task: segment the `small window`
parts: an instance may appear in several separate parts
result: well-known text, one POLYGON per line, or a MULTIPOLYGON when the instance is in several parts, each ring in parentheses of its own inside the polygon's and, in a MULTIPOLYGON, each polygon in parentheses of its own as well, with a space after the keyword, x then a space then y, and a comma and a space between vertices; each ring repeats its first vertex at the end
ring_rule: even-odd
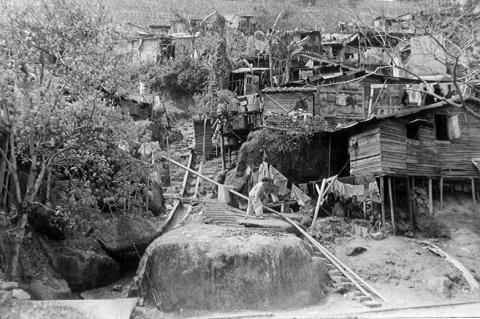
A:
POLYGON ((406 128, 407 130, 407 138, 409 139, 413 139, 418 140, 419 138, 419 124, 417 123, 409 123, 406 128))
POLYGON ((436 139, 439 140, 443 141, 447 141, 449 140, 448 127, 448 119, 447 115, 437 114, 435 114, 435 123, 436 139))

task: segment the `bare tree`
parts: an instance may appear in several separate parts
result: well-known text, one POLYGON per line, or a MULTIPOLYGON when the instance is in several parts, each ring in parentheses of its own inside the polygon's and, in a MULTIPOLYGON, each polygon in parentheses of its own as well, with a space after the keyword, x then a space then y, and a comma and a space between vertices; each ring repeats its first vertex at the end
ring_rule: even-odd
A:
POLYGON ((450 76, 455 92, 454 97, 446 97, 433 92, 420 91, 423 93, 431 95, 439 101, 444 101, 455 107, 462 108, 475 117, 480 118, 480 114, 470 108, 466 102, 469 99, 480 102, 474 93, 480 92, 472 83, 480 78, 480 37, 479 14, 469 8, 475 1, 468 1, 463 4, 450 4, 428 12, 421 12, 414 15, 412 20, 408 22, 405 32, 391 32, 387 29, 369 25, 357 16, 359 35, 367 40, 367 46, 380 48, 385 64, 385 68, 395 68, 412 78, 417 79, 427 84, 417 66, 405 63, 405 56, 414 49, 420 52, 423 57, 424 61, 442 66, 445 74, 450 76))

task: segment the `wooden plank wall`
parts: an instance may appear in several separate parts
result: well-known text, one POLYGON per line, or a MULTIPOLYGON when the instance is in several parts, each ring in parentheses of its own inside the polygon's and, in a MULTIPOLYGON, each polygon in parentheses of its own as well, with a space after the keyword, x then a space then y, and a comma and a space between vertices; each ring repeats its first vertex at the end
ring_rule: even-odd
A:
MULTIPOLYGON (((393 174, 397 175, 447 177, 454 178, 479 178, 480 174, 472 163, 472 158, 480 158, 480 120, 470 115, 452 107, 446 107, 440 109, 429 111, 422 115, 417 115, 404 119, 386 120, 351 136, 349 148, 351 164, 351 175, 357 175, 370 173, 381 174, 393 174), (440 141, 436 139, 435 127, 424 125, 419 126, 419 140, 407 139, 406 132, 406 122, 420 117, 434 122, 434 114, 444 114, 451 115, 458 114, 459 124, 461 133, 459 138, 448 141, 440 141)), ((480 105, 470 106, 480 112, 480 105)))
POLYGON ((409 175, 427 176, 440 175, 441 169, 441 164, 439 150, 437 146, 437 142, 435 139, 435 127, 421 126, 419 128, 419 140, 407 139, 407 168, 405 173, 409 175))
POLYGON ((364 88, 360 82, 355 82, 351 83, 347 83, 328 86, 324 87, 320 87, 318 92, 315 113, 326 117, 330 117, 360 120, 365 118, 365 111, 364 88))
MULTIPOLYGON (((455 177, 480 177, 480 175, 478 171, 471 162, 472 158, 480 158, 480 120, 465 112, 459 112, 459 110, 452 107, 449 107, 447 111, 450 114, 458 114, 459 124, 461 132, 460 138, 452 140, 448 142, 444 142, 436 143, 439 151, 442 171, 442 176, 455 177)), ((478 112, 480 111, 480 105, 470 105, 471 108, 478 112)))
POLYGON ((350 169, 350 175, 359 175, 371 173, 381 173, 381 160, 380 127, 378 126, 354 135, 349 138, 350 169))
POLYGON ((406 170, 407 166, 406 155, 406 128, 403 123, 387 120, 389 121, 383 121, 380 125, 380 139, 382 160, 381 165, 383 173, 400 173, 406 170))
POLYGON ((299 93, 292 92, 288 93, 264 93, 264 102, 263 106, 264 112, 280 113, 288 113, 276 104, 278 103, 290 112, 295 108, 297 102, 302 98, 308 106, 308 112, 313 114, 314 110, 313 100, 313 93, 299 93), (269 97, 275 100, 277 103, 272 101, 269 97))

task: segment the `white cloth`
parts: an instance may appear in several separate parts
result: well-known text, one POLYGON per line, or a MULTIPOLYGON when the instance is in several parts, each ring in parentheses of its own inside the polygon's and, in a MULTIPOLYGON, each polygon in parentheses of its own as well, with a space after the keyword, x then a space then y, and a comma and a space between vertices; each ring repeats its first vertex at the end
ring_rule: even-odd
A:
POLYGON ((310 203, 311 199, 310 197, 303 192, 300 188, 293 184, 292 185, 290 198, 297 200, 298 204, 303 207, 307 206, 310 203))
POLYGON ((267 196, 264 189, 265 187, 263 182, 259 182, 250 190, 249 195, 249 199, 247 211, 247 216, 251 216, 255 215, 258 216, 262 216, 263 214, 263 206, 261 198, 263 196, 267 196))
POLYGON ((260 166, 258 171, 259 173, 258 180, 261 181, 264 177, 268 178, 273 181, 273 183, 278 189, 278 195, 284 195, 288 194, 288 187, 287 189, 288 180, 287 178, 271 165, 270 166, 267 162, 263 162, 260 166))

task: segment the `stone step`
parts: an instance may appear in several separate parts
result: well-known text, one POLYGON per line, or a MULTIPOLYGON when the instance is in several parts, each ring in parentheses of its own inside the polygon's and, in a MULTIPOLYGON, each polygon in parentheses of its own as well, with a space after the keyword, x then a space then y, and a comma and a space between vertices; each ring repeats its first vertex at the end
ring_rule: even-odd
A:
POLYGON ((339 282, 350 283, 350 280, 347 278, 343 276, 331 276, 331 279, 336 282, 339 282))
POLYGON ((375 308, 380 307, 383 305, 380 302, 372 300, 368 300, 361 303, 371 308, 375 308))
POLYGON ((329 272, 330 277, 339 276, 343 276, 343 274, 337 269, 333 269, 335 270, 331 270, 327 271, 329 272))
POLYGON ((354 297, 354 299, 358 301, 363 303, 367 301, 372 301, 371 297, 370 297, 363 295, 362 296, 354 297))
POLYGON ((327 263, 327 266, 328 270, 337 270, 337 269, 333 264, 329 263, 327 263))
POLYGON ((312 258, 313 261, 316 262, 320 262, 329 263, 328 259, 325 258, 320 256, 315 256, 315 254, 312 258))
POLYGON ((335 294, 336 293, 338 293, 343 294, 347 292, 351 291, 355 288, 353 284, 349 283, 339 282, 341 283, 334 282, 333 286, 335 294))

